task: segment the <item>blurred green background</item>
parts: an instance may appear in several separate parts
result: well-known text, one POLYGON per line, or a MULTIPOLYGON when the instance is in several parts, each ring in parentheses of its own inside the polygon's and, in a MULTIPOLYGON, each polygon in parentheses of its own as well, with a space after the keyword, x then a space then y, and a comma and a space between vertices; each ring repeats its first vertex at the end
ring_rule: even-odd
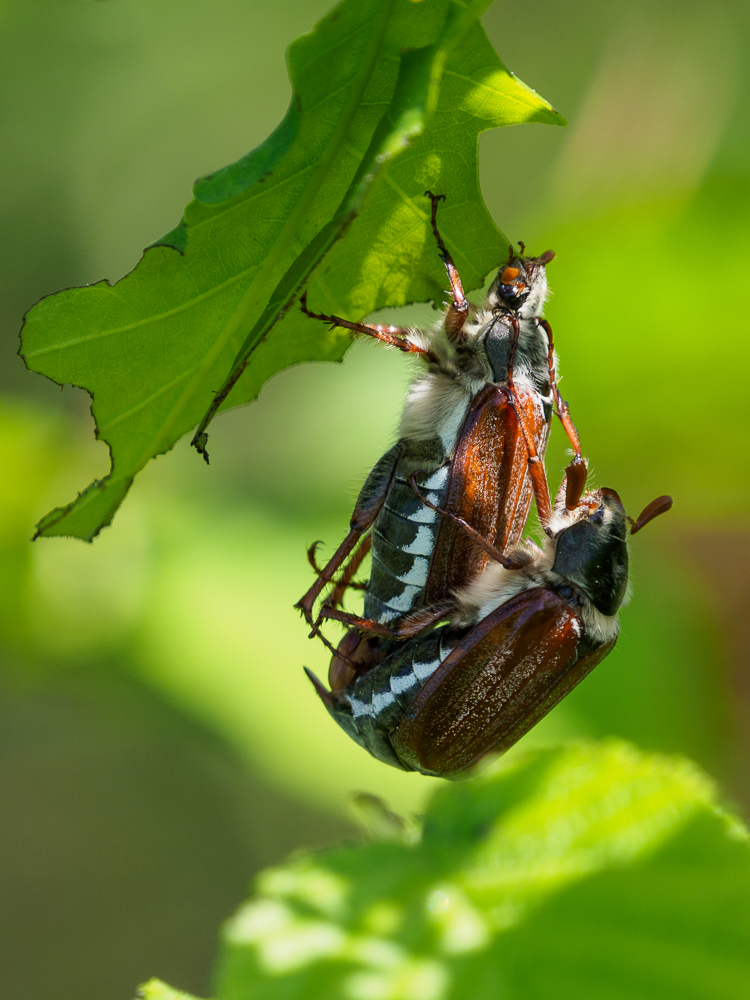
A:
MULTIPOLYGON (((275 127, 289 100, 283 48, 328 9, 321 0, 0 0, 0 333, 4 358, 0 370, 0 598, 0 992, 17 1000, 127 999, 152 974, 206 996, 217 927, 243 897, 251 874, 293 850, 356 835, 347 803, 352 790, 374 791, 400 811, 419 811, 433 782, 377 765, 331 724, 301 673, 304 664, 325 675, 324 652, 309 641, 291 605, 310 583, 304 547, 318 537, 337 544, 363 476, 392 438, 410 364, 373 344, 357 343, 343 365, 311 365, 284 372, 265 387, 258 402, 223 416, 213 427, 210 469, 183 442, 143 472, 114 523, 92 546, 62 538, 29 543, 35 520, 108 468, 106 449, 94 442, 86 395, 28 373, 15 354, 22 313, 43 294, 127 272, 145 246, 177 222, 194 179, 245 154, 275 127)), ((750 563, 747 377, 750 366, 746 293, 750 268, 747 44, 750 12, 742 0, 564 4, 546 0, 519 8, 498 0, 485 17, 487 31, 505 63, 570 119, 567 130, 527 125, 483 136, 480 167, 486 201, 502 230, 537 253, 553 246, 551 319, 562 361, 563 385, 599 485, 616 487, 633 514, 658 493, 674 493, 675 510, 636 538, 632 547, 633 602, 622 612, 622 639, 611 657, 527 739, 616 734, 650 748, 687 753, 713 772, 746 815, 750 804, 750 563)), ((565 463, 564 441, 556 430, 547 465, 555 483, 565 463)), ((405 315, 431 320, 430 309, 415 307, 405 315)))

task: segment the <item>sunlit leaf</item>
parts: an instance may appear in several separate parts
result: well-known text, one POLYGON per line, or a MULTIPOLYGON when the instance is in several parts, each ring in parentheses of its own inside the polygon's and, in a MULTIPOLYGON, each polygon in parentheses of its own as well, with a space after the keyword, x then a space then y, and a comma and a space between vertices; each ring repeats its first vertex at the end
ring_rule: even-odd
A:
POLYGON ((175 989, 156 979, 153 979, 140 988, 139 994, 142 1000, 197 1000, 193 996, 182 991, 175 989))
POLYGON ((524 122, 564 123, 552 108, 505 69, 476 19, 487 2, 466 5, 447 0, 344 0, 311 33, 292 44, 288 59, 294 94, 287 117, 264 144, 237 163, 198 182, 181 225, 147 251, 137 268, 113 287, 105 282, 44 298, 26 317, 22 353, 29 367, 59 382, 80 385, 92 393, 98 436, 110 445, 113 470, 66 507, 51 512, 37 527, 40 534, 71 534, 89 540, 110 521, 137 473, 153 457, 165 451, 200 421, 230 374, 246 365, 225 406, 250 401, 270 375, 301 360, 339 360, 351 341, 340 331, 329 331, 289 306, 310 273, 310 305, 355 319, 386 306, 443 298, 445 279, 429 233, 426 187, 449 196, 440 224, 468 289, 478 286, 503 255, 507 242, 484 209, 477 182, 477 138, 484 129, 524 122))
POLYGON ((216 994, 222 1000, 347 1000, 376 997, 398 1000, 546 1000, 550 997, 632 1000, 730 1000, 750 992, 750 843, 740 823, 718 808, 712 783, 688 761, 640 753, 626 744, 609 742, 511 756, 471 780, 444 786, 427 809, 421 843, 382 841, 297 858, 260 876, 255 895, 226 926, 216 994))

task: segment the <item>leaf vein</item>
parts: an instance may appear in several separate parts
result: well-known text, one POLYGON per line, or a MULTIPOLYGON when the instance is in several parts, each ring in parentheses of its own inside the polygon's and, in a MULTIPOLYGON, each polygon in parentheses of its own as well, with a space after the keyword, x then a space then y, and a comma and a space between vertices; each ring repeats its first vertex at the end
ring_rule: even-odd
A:
MULTIPOLYGON (((25 352, 27 357, 34 357, 79 345, 83 343, 92 342, 108 337, 132 331, 181 313, 206 300, 237 282, 257 268, 257 264, 252 267, 245 269, 226 281, 174 308, 161 313, 150 316, 127 325, 102 331, 32 351, 25 352)), ((110 288, 110 293, 115 290, 110 288)))

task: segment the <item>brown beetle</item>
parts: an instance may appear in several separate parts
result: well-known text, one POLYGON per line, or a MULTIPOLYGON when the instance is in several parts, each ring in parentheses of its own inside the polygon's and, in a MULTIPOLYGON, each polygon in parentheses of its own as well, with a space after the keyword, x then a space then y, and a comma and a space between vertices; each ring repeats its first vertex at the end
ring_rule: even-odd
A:
MULTIPOLYGON (((307 671, 330 714, 354 740, 379 759, 399 768, 450 778, 470 768, 487 753, 507 750, 582 680, 613 649, 619 630, 617 612, 626 592, 628 571, 627 526, 633 533, 673 505, 670 497, 661 497, 649 504, 635 522, 628 517, 616 491, 605 488, 587 493, 577 505, 569 507, 561 491, 548 523, 544 550, 527 541, 505 557, 502 553, 457 594, 449 622, 402 643, 362 636, 354 629, 345 637, 329 671, 330 692, 307 671)), ((567 477, 568 503, 575 490, 573 474, 567 477)))
MULTIPOLYGON (((577 434, 557 388, 552 332, 540 315, 547 295, 546 266, 555 254, 549 251, 535 258, 512 253, 491 286, 485 306, 473 308, 465 298, 456 267, 437 229, 436 214, 440 197, 427 193, 432 203, 431 225, 451 284, 452 299, 439 326, 429 332, 359 323, 309 311, 305 299, 302 307, 309 316, 364 334, 424 359, 427 369, 413 381, 406 399, 398 443, 379 460, 364 484, 351 519, 349 533, 298 605, 315 633, 322 617, 370 628, 381 635, 405 637, 414 633, 413 625, 403 623, 416 609, 440 606, 487 564, 488 556, 450 517, 441 519, 416 497, 408 481, 412 475, 430 503, 471 525, 503 553, 519 542, 530 510, 533 480, 543 479, 542 457, 546 448, 552 411, 556 410, 574 447, 579 476, 586 477, 577 434), (362 618, 338 609, 344 590, 371 546, 372 568, 362 618), (330 584, 333 588, 316 619, 313 606, 330 584)), ((544 524, 551 511, 539 510, 544 524)))

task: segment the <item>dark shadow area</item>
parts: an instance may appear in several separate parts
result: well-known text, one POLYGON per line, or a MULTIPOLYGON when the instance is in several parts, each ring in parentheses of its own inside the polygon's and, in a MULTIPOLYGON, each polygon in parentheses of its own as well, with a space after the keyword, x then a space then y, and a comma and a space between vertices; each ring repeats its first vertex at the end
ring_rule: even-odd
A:
POLYGON ((290 800, 263 785, 214 737, 199 729, 131 680, 109 676, 105 680, 57 681, 50 688, 2 690, 0 701, 0 963, 3 996, 21 1000, 132 999, 135 985, 154 975, 206 997, 218 926, 244 898, 250 877, 261 867, 281 860, 294 848, 334 843, 349 831, 345 825, 290 800))

